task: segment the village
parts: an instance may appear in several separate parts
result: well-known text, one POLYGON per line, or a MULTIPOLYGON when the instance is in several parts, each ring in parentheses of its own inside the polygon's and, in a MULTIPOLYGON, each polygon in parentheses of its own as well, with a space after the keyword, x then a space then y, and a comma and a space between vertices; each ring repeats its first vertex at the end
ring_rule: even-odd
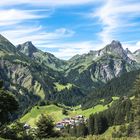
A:
POLYGON ((87 123, 87 119, 82 115, 77 115, 77 116, 69 118, 65 118, 61 121, 55 124, 57 125, 54 127, 58 130, 62 130, 63 129, 67 126, 70 125, 68 126, 74 127, 72 126, 77 126, 81 123, 87 123))

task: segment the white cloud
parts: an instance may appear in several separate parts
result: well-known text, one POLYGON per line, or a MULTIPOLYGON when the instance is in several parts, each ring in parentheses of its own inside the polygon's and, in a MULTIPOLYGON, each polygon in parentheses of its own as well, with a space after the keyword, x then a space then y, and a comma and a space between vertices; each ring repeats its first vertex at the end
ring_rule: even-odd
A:
POLYGON ((123 47, 126 48, 130 48, 128 49, 132 52, 134 52, 139 49, 140 49, 140 41, 135 42, 137 43, 128 43, 130 42, 126 43, 128 42, 124 43, 123 42, 123 47))
POLYGON ((125 27, 130 27, 136 25, 130 20, 132 19, 139 16, 140 18, 140 2, 131 2, 128 0, 123 1, 121 0, 106 0, 105 4, 98 9, 94 12, 89 14, 90 17, 97 17, 102 25, 102 31, 98 33, 99 37, 100 38, 102 42, 107 43, 114 39, 116 39, 117 31, 120 31, 120 29, 125 30, 125 27))
POLYGON ((6 26, 11 25, 18 24, 24 21, 44 18, 47 18, 50 14, 48 11, 46 15, 46 13, 44 14, 40 13, 42 14, 38 14, 39 10, 38 11, 34 10, 21 10, 13 9, 9 9, 7 10, 0 10, 0 26, 4 26, 8 25, 6 26))
POLYGON ((43 44, 46 44, 51 43, 56 41, 60 41, 58 40, 71 37, 76 33, 74 31, 64 28, 59 28, 51 32, 46 29, 45 29, 41 26, 38 27, 34 26, 30 27, 26 26, 17 26, 17 27, 13 29, 9 29, 8 31, 8 29, 1 31, 1 34, 7 38, 15 44, 19 44, 27 41, 31 41, 36 44, 40 46, 43 44))
POLYGON ((48 49, 57 49, 57 51, 53 51, 53 54, 57 57, 63 59, 68 59, 72 57, 77 54, 81 54, 79 55, 87 53, 91 50, 98 50, 104 47, 104 44, 98 44, 92 41, 82 41, 84 42, 80 41, 82 42, 77 42, 61 43, 56 43, 56 44, 54 43, 46 45, 39 45, 39 48, 45 51, 48 49))
MULTIPOLYGON (((116 39, 116 35, 120 29, 126 30, 124 29, 126 26, 131 28, 132 27, 139 26, 138 23, 130 22, 129 21, 134 18, 140 16, 140 2, 130 2, 130 0, 124 0, 126 1, 120 0, 81 0, 34 0, 0 0, 0 32, 11 41, 15 44, 18 44, 29 40, 33 42, 37 47, 43 48, 47 48, 52 49, 51 53, 53 53, 60 58, 67 59, 73 56, 73 55, 86 53, 90 50, 97 50, 103 47, 108 43, 110 43, 114 39, 116 39), (52 12, 46 9, 47 7, 67 6, 97 3, 98 2, 102 2, 101 7, 97 7, 93 10, 97 10, 87 15, 93 18, 98 18, 99 22, 102 26, 102 31, 97 34, 99 36, 100 42, 96 43, 92 41, 70 42, 66 43, 64 40, 68 38, 73 37, 75 33, 73 30, 61 27, 55 30, 49 31, 46 25, 40 26, 40 22, 36 25, 31 23, 33 20, 38 22, 38 19, 49 17, 52 12), (26 4, 30 7, 31 5, 33 9, 40 8, 42 8, 38 10, 25 10, 13 9, 1 10, 5 7, 17 5, 21 5, 22 4, 26 4), (28 22, 28 25, 24 25, 25 22, 28 22), (58 51, 54 51, 55 48, 58 51), (43 6, 43 11, 42 9, 43 6)), ((140 44, 138 41, 136 44, 128 43, 124 43, 124 48, 130 48, 131 51, 135 51, 136 49, 140 48, 140 44)), ((75 25, 75 27, 81 25, 75 25)), ((86 12, 84 15, 85 16, 86 12)))
MULTIPOLYGON (((49 13, 45 14, 43 12, 39 12, 42 10, 26 10, 12 9, 9 9, 5 10, 0 10, 0 26, 5 28, 1 28, 0 31, 2 35, 3 35, 10 40, 13 44, 17 44, 25 42, 29 40, 33 42, 36 46, 40 47, 44 47, 51 48, 53 53, 57 56, 61 58, 68 58, 78 53, 79 54, 86 53, 90 50, 92 49, 92 43, 90 42, 81 42, 69 43, 65 43, 64 39, 71 37, 76 33, 72 30, 61 27, 55 30, 51 31, 48 30, 47 27, 41 26, 31 25, 33 24, 28 22, 34 20, 36 20, 35 21, 41 18, 45 18, 49 16, 49 13), (58 52, 53 52, 54 47, 58 49, 58 52), (28 24, 29 25, 24 25, 24 24, 27 20, 28 24)), ((55 0, 42 0, 38 1, 28 0, 6 0, 4 1, 0 1, 0 8, 4 9, 2 8, 9 6, 19 5, 26 4, 32 6, 36 9, 38 7, 53 7, 62 6, 79 5, 91 3, 95 3, 97 1, 95 0, 59 0, 61 1, 55 0)))
MULTIPOLYGON (((98 2, 95 0, 34 0, 36 1, 32 0, 2 0, 4 1, 0 1, 0 7, 3 6, 9 6, 16 5, 25 4, 37 6, 63 6, 76 5, 80 5, 85 4, 98 2)), ((103 0, 99 0, 97 1, 101 1, 103 0)))

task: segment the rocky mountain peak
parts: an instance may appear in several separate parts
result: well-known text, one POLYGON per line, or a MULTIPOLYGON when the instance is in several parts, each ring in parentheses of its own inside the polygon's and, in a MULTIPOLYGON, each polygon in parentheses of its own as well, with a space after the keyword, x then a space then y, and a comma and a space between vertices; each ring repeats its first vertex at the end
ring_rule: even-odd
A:
POLYGON ((121 50, 122 51, 123 50, 122 45, 119 41, 114 40, 110 43, 112 44, 107 45, 107 47, 106 48, 110 50, 117 50, 115 51, 121 50))
POLYGON ((37 52, 38 50, 32 43, 31 41, 28 41, 22 44, 19 44, 17 47, 18 51, 19 51, 30 57, 32 57, 33 53, 37 52))
POLYGON ((33 46, 32 42, 30 41, 28 41, 24 43, 22 44, 30 47, 33 46))
POLYGON ((136 50, 134 53, 135 55, 139 55, 140 53, 140 49, 136 50))
POLYGON ((127 55, 125 51, 122 46, 122 44, 118 41, 114 40, 104 48, 101 50, 100 51, 99 55, 100 53, 100 55, 109 54, 119 57, 123 58, 124 59, 128 58, 127 57, 127 55))
POLYGON ((126 54, 132 54, 132 53, 127 47, 125 50, 126 54))
POLYGON ((117 46, 121 47, 122 46, 120 42, 121 41, 115 40, 114 39, 111 43, 111 45, 114 45, 115 47, 119 47, 117 46))

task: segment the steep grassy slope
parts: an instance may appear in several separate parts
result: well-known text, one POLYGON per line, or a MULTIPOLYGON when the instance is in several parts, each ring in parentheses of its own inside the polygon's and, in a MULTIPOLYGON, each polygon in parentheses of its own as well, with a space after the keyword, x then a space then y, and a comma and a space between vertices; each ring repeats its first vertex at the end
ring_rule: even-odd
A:
POLYGON ((31 126, 35 126, 35 124, 41 114, 51 115, 53 118, 55 122, 57 122, 61 120, 66 117, 66 116, 62 114, 62 108, 58 107, 54 105, 50 105, 48 106, 44 106, 40 107, 36 106, 31 109, 31 111, 21 118, 21 122, 26 122, 30 124, 31 126))
POLYGON ((35 104, 41 99, 45 99, 47 94, 51 94, 54 89, 54 82, 59 82, 57 81, 62 79, 58 77, 62 77, 61 73, 58 72, 54 70, 49 67, 43 65, 39 62, 31 59, 29 57, 18 51, 16 47, 5 38, 4 37, 0 35, 0 80, 3 80, 5 89, 9 90, 14 94, 16 95, 20 103, 20 105, 19 114, 23 112, 26 108, 27 109, 35 104))
POLYGON ((123 74, 119 77, 113 79, 108 82, 104 85, 99 88, 97 88, 90 93, 88 95, 84 100, 82 106, 84 108, 89 108, 99 103, 101 103, 101 101, 99 100, 104 99, 105 101, 105 102, 109 100, 113 96, 124 96, 128 95, 128 96, 130 95, 131 97, 131 90, 135 81, 136 77, 140 74, 140 70, 136 70, 138 71, 134 71, 127 73, 123 74))
MULTIPOLYGON (((40 100, 49 100, 64 104, 71 106, 75 106, 81 104, 83 98, 85 98, 86 94, 90 92, 87 91, 93 91, 93 96, 89 95, 86 99, 86 104, 84 108, 94 106, 95 101, 98 97, 100 101, 104 96, 110 96, 110 92, 112 96, 122 95, 122 92, 119 91, 115 94, 111 91, 102 94, 102 92, 97 95, 95 88, 105 84, 109 80, 115 77, 117 77, 128 71, 132 71, 139 68, 139 64, 129 58, 125 52, 121 45, 118 41, 114 41, 108 45, 104 48, 98 51, 90 51, 90 53, 79 56, 80 55, 76 56, 68 61, 64 61, 57 58, 53 55, 49 53, 44 52, 36 48, 31 42, 27 42, 16 47, 11 43, 7 39, 0 35, 0 79, 4 81, 5 89, 12 91, 12 93, 16 95, 19 100, 21 108, 20 111, 23 112, 23 110, 27 109, 36 104, 40 100)), ((125 87, 130 87, 130 84, 127 86, 125 87)))

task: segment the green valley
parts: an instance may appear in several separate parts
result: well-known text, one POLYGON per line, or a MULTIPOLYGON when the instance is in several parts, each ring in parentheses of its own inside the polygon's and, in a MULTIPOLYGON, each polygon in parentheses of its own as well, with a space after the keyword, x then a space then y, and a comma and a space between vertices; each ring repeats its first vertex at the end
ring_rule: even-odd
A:
POLYGON ((97 105, 92 108, 87 109, 83 110, 82 110, 80 106, 72 107, 63 106, 59 105, 58 106, 56 105, 39 106, 34 106, 28 113, 23 116, 20 120, 22 123, 26 123, 34 127, 40 115, 43 114, 53 116, 53 118, 55 122, 56 123, 63 120, 64 118, 68 118, 76 116, 81 115, 85 116, 87 118, 92 114, 94 114, 105 110, 109 108, 107 107, 112 105, 113 101, 118 100, 118 97, 112 97, 113 99, 114 100, 110 103, 104 106, 105 105, 97 105), (64 115, 62 112, 63 108, 68 108, 68 115, 64 115))
POLYGON ((140 73, 139 50, 133 53, 123 48, 120 42, 114 40, 103 48, 99 50, 90 52, 82 55, 77 55, 68 60, 62 60, 54 56, 53 54, 40 50, 33 45, 31 40, 17 46, 15 46, 8 40, 0 34, 0 114, 0 137, 7 139, 16 140, 56 139, 94 139, 112 139, 116 138, 120 139, 124 137, 130 139, 136 138, 140 136, 139 113, 139 107, 140 79, 139 77, 140 73))

